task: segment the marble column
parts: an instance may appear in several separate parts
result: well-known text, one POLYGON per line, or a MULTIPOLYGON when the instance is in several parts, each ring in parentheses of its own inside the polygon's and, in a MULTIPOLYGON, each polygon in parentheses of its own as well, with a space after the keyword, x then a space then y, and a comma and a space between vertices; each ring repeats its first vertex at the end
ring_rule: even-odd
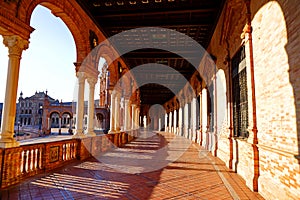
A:
POLYGON ((164 124, 165 128, 165 132, 168 132, 168 115, 169 114, 165 113, 165 126, 164 124))
POLYGON ((161 131, 161 124, 162 126, 161 121, 162 121, 161 117, 159 117, 158 122, 158 131, 161 131))
POLYGON ((122 130, 120 128, 120 99, 121 101, 120 96, 120 94, 118 93, 116 93, 115 100, 115 127, 116 129, 114 130, 118 131, 122 130))
POLYGON ((78 92, 76 108, 76 126, 76 131, 74 135, 74 137, 84 137, 83 130, 84 111, 84 93, 85 83, 86 77, 85 72, 77 72, 78 84, 78 92))
POLYGON ((139 128, 141 124, 140 115, 139 107, 136 107, 136 118, 134 119, 136 119, 135 123, 136 125, 136 129, 140 129, 139 128))
POLYGON ((188 110, 189 111, 188 107, 188 103, 186 103, 184 107, 184 137, 188 138, 189 124, 189 114, 188 110))
POLYGON ((182 129, 182 123, 183 119, 182 116, 183 114, 182 109, 180 106, 178 113, 179 111, 178 128, 179 128, 178 135, 182 136, 182 132, 183 134, 182 129))
POLYGON ((111 133, 115 132, 116 128, 115 130, 115 101, 116 91, 112 91, 111 96, 110 114, 110 128, 109 133, 111 133))
POLYGON ((28 40, 25 40, 18 36, 3 36, 3 42, 6 47, 8 47, 9 53, 9 59, 8 64, 7 77, 5 97, 3 108, 2 118, 1 131, 0 148, 8 148, 12 147, 19 146, 19 143, 13 138, 14 132, 14 127, 16 112, 16 103, 18 85, 19 75, 20 63, 22 52, 27 49, 29 44, 28 40))
POLYGON ((200 146, 202 146, 203 138, 203 130, 202 126, 203 128, 202 121, 203 116, 202 114, 203 110, 202 109, 202 89, 199 94, 200 99, 199 106, 199 137, 198 141, 200 146))
POLYGON ((130 105, 132 106, 132 110, 130 111, 132 111, 131 116, 132 117, 131 120, 131 129, 134 130, 135 130, 135 116, 136 118, 135 114, 136 110, 136 105, 134 104, 130 105))
POLYGON ((191 138, 195 143, 197 138, 196 135, 197 117, 197 104, 196 106, 197 100, 195 96, 192 100, 191 105, 191 119, 192 117, 191 124, 191 138))
POLYGON ((69 125, 69 133, 72 134, 72 128, 73 122, 73 118, 70 118, 69 125))
POLYGON ((174 110, 173 113, 174 116, 173 119, 174 117, 173 128, 174 126, 173 130, 174 134, 177 134, 177 110, 174 110))
POLYGON ((125 106, 124 104, 124 130, 127 131, 130 129, 130 123, 128 122, 130 122, 129 118, 130 120, 129 111, 130 113, 129 101, 130 100, 126 99, 124 101, 125 106))
POLYGON ((171 111, 169 114, 169 132, 170 132, 174 131, 172 130, 172 126, 173 116, 171 111))
POLYGON ((207 96, 207 90, 205 87, 202 91, 202 110, 202 130, 203 140, 202 145, 206 148, 208 149, 209 142, 208 131, 208 124, 207 101, 208 101, 207 96))
POLYGON ((59 121, 58 119, 59 123, 58 133, 60 136, 61 132, 62 122, 62 118, 63 117, 59 116, 59 121))
POLYGON ((94 98, 95 86, 97 82, 97 78, 88 78, 87 81, 89 85, 89 93, 88 110, 88 120, 87 129, 87 133, 86 135, 90 136, 94 136, 96 135, 94 131, 94 98))

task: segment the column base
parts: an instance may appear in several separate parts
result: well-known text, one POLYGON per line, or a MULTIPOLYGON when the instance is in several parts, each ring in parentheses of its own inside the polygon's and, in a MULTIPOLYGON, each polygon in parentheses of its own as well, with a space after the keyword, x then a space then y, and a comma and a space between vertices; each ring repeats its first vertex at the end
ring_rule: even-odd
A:
POLYGON ((108 134, 113 134, 117 132, 114 130, 109 130, 108 134))
POLYGON ((9 148, 16 147, 20 146, 20 143, 18 142, 13 138, 3 138, 1 139, 0 140, 0 148, 9 148))
POLYGON ((89 136, 96 136, 96 133, 93 131, 89 131, 84 135, 89 136))
POLYGON ((82 133, 77 133, 71 137, 74 139, 77 139, 86 138, 86 135, 82 133))

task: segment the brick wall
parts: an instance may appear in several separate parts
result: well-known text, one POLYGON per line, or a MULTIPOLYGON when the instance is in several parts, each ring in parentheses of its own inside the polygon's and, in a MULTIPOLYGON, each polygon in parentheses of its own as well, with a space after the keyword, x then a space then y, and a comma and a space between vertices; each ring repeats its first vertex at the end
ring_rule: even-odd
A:
MULTIPOLYGON (((299 118, 300 114, 300 84, 299 49, 300 39, 299 35, 300 19, 300 10, 299 3, 295 0, 287 0, 270 1, 252 0, 251 4, 253 35, 253 42, 256 100, 257 105, 256 110, 258 134, 259 162, 259 167, 258 192, 263 195, 266 199, 298 199, 300 195, 299 139, 300 122, 299 118)), ((242 1, 236 0, 230 0, 224 9, 213 36, 210 46, 208 50, 218 58, 217 63, 217 67, 225 70, 227 90, 228 90, 228 66, 225 59, 228 52, 231 59, 239 47, 242 41, 240 37, 246 22, 246 14, 245 5, 242 1)), ((228 121, 227 129, 223 129, 219 138, 219 143, 218 156, 231 168, 241 175, 246 181, 248 186, 252 189, 252 183, 254 175, 254 169, 253 150, 251 137, 246 140, 231 138, 229 129, 230 125, 228 121), (229 159, 232 154, 232 160, 229 159)), ((252 109, 251 91, 248 95, 250 105, 248 109, 252 109)), ((249 129, 253 123, 252 116, 250 116, 249 129)), ((247 66, 248 78, 250 74, 249 66, 247 66)), ((229 97, 227 92, 227 102, 229 97)), ((251 85, 249 82, 248 89, 251 85)))

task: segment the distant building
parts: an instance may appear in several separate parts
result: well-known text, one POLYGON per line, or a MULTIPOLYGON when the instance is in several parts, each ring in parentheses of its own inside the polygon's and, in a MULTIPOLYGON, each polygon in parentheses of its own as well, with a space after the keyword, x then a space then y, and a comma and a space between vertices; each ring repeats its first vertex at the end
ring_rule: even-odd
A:
POLYGON ((47 95, 47 91, 45 92, 37 92, 32 96, 24 98, 22 91, 20 94, 19 101, 17 104, 17 111, 15 124, 19 124, 22 126, 41 126, 42 122, 42 117, 45 97, 48 96, 48 101, 49 99, 50 104, 55 103, 59 103, 59 101, 52 98, 47 95))

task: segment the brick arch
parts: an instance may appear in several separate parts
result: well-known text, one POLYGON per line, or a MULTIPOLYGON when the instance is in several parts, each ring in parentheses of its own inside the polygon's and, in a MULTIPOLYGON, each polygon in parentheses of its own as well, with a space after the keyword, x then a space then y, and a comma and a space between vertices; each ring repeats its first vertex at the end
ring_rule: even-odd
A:
POLYGON ((49 117, 53 116, 52 115, 52 114, 56 113, 60 116, 58 117, 61 117, 61 113, 59 111, 55 110, 54 110, 50 112, 49 113, 49 117))
POLYGON ((81 8, 80 8, 78 4, 68 0, 59 0, 55 1, 47 0, 26 0, 20 2, 19 10, 17 11, 19 18, 27 24, 30 25, 30 21, 32 13, 36 6, 41 5, 51 10, 51 11, 55 16, 60 17, 65 24, 68 28, 72 35, 75 42, 77 57, 77 62, 81 62, 86 56, 90 50, 89 43, 89 38, 88 31, 91 27, 92 22, 91 24, 85 23, 91 21, 81 8))
POLYGON ((61 116, 63 116, 65 114, 69 115, 71 119, 72 117, 73 119, 73 114, 69 111, 63 111, 61 112, 61 116))
POLYGON ((118 74, 117 65, 115 59, 117 56, 112 52, 114 52, 112 48, 108 45, 106 44, 102 44, 97 47, 97 60, 100 60, 100 57, 102 57, 105 59, 108 66, 107 70, 110 72, 110 81, 114 86, 117 82, 118 78, 118 74))

